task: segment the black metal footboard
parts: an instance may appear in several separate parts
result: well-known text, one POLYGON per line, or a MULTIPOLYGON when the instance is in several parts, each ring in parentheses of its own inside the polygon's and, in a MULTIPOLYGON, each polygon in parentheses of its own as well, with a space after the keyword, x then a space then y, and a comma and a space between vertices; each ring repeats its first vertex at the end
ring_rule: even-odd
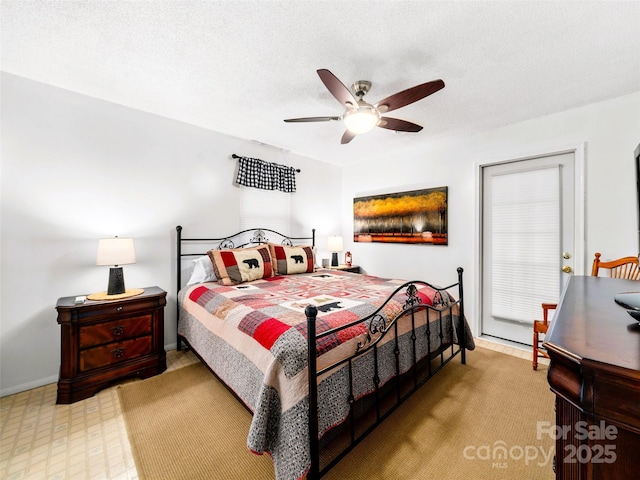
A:
POLYGON ((372 314, 362 319, 318 334, 316 330, 317 307, 308 306, 305 311, 308 329, 309 415, 309 429, 311 464, 307 477, 308 480, 318 479, 338 462, 412 394, 456 356, 460 354, 462 364, 466 364, 466 325, 464 313, 463 282, 463 270, 460 266, 457 270, 458 282, 443 288, 437 287, 421 281, 408 282, 398 287, 388 299, 372 314), (318 385, 321 376, 338 368, 348 368, 349 396, 345 399, 349 404, 350 413, 344 424, 345 447, 334 453, 329 461, 321 465, 321 444, 319 437, 318 385), (318 342, 324 338, 364 322, 367 328, 366 338, 358 344, 351 356, 318 369, 316 359, 318 342), (355 424, 358 419, 356 411, 357 400, 354 396, 354 381, 353 364, 365 354, 371 356, 373 365, 372 382, 373 390, 368 396, 367 416, 370 420, 364 428, 356 429, 355 424), (395 374, 385 382, 381 382, 379 368, 379 352, 387 335, 391 335, 384 344, 387 352, 391 349, 395 365, 395 374), (388 319, 382 314, 382 310, 392 298, 403 291, 407 296, 401 312, 392 319, 388 319), (416 285, 427 285, 437 292, 432 306, 421 302, 416 285), (425 325, 419 325, 416 318, 418 311, 424 311, 426 318, 425 325), (399 319, 410 322, 404 333, 399 335, 399 319), (458 300, 454 299, 445 291, 458 287, 458 300), (407 369, 407 357, 410 363, 407 369), (408 352, 400 350, 408 348, 408 352))

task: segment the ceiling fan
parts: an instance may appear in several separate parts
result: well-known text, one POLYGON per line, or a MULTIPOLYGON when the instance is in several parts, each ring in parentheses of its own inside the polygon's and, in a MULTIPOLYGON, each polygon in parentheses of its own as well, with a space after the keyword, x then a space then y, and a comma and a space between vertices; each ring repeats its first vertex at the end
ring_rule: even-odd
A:
POLYGON ((372 105, 363 100, 364 95, 371 89, 371 82, 362 80, 354 83, 351 91, 334 75, 328 69, 318 69, 317 73, 329 92, 346 108, 342 116, 334 116, 312 117, 285 119, 284 122, 316 122, 338 120, 343 120, 347 129, 341 138, 341 144, 349 143, 356 135, 368 132, 376 126, 391 130, 407 132, 419 132, 423 127, 411 122, 382 115, 420 100, 445 87, 443 80, 436 80, 415 86, 392 95, 372 105))

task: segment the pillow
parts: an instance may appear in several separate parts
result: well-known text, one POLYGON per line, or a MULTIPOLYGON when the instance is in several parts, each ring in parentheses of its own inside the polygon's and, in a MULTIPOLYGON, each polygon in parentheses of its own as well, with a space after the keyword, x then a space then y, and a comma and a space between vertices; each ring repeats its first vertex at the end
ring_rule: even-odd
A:
POLYGON ((314 273, 314 258, 313 251, 311 246, 285 246, 272 243, 268 243, 273 261, 275 273, 277 275, 284 275, 306 273, 314 273))
POLYGON ((257 247, 239 249, 217 250, 210 250, 208 254, 211 260, 215 274, 218 278, 218 283, 224 285, 233 285, 263 278, 269 278, 274 276, 271 257, 268 245, 261 245, 257 247))
POLYGON ((211 282, 218 280, 214 272, 212 262, 209 256, 205 255, 192 260, 193 268, 191 275, 187 283, 187 286, 198 283, 211 282))

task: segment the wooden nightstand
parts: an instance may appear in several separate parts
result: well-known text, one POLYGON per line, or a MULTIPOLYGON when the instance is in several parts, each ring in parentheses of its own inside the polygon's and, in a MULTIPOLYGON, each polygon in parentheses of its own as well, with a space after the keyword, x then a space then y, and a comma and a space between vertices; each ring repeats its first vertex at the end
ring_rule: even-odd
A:
POLYGON ((141 295, 113 301, 86 301, 81 304, 75 304, 75 297, 62 297, 57 301, 58 322, 61 326, 61 359, 57 395, 57 404, 69 404, 92 396, 99 390, 125 377, 134 376, 145 378, 161 373, 166 369, 166 354, 164 350, 164 307, 166 303, 166 292, 158 287, 147 287, 141 295))
POLYGON ((355 273, 360 273, 360 267, 356 265, 349 266, 345 265, 339 265, 336 267, 328 267, 331 269, 345 271, 355 273))

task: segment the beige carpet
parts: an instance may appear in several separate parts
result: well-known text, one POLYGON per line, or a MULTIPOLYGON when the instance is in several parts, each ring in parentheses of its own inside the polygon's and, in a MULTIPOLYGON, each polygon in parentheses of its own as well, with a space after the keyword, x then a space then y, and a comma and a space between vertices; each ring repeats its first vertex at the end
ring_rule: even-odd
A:
MULTIPOLYGON (((324 477, 331 480, 386 479, 554 479, 552 468, 554 442, 547 434, 537 435, 537 422, 554 423, 553 397, 546 382, 546 366, 532 372, 531 362, 482 348, 468 353, 466 367, 455 360, 403 405, 324 477)), ((270 456, 255 456, 246 449, 246 439, 251 416, 204 366, 197 364, 142 381, 124 385, 118 392, 139 476, 143 480, 170 479, 272 479, 274 475, 270 456)))

